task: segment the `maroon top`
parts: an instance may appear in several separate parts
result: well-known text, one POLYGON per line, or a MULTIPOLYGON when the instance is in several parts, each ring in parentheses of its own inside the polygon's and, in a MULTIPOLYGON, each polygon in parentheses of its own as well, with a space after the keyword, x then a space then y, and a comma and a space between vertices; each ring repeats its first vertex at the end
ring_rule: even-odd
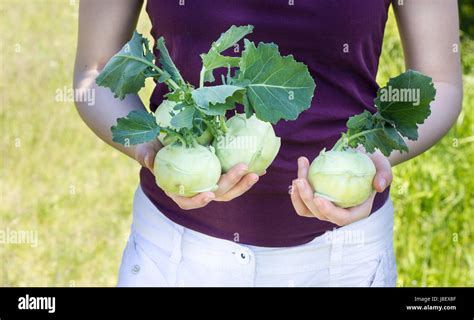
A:
MULTIPOLYGON (((296 121, 281 121, 275 127, 276 134, 281 138, 281 148, 277 157, 266 173, 253 188, 243 195, 229 202, 212 202, 204 208, 186 211, 181 209, 156 185, 154 177, 147 169, 142 168, 140 175, 142 189, 161 212, 176 223, 211 236, 257 246, 280 247, 300 245, 338 226, 317 219, 297 216, 287 190, 297 175, 297 158, 302 155, 314 160, 322 148, 331 148, 346 128, 345 123, 349 117, 367 110, 374 112, 373 102, 378 86, 375 80, 390 0, 297 0, 290 6, 288 0, 186 0, 183 6, 176 0, 147 0, 147 10, 152 22, 152 34, 155 39, 163 35, 173 59, 186 80, 197 86, 201 67, 200 54, 208 51, 211 43, 232 25, 254 25, 254 32, 247 37, 253 41, 275 42, 283 55, 293 54, 295 58, 308 66, 317 86, 311 108, 300 115, 296 121)), ((152 111, 159 105, 166 90, 165 85, 158 85, 154 91, 150 102, 152 111)), ((376 196, 373 211, 381 207, 389 196, 388 190, 376 196)), ((221 79, 217 72, 216 79, 221 79)))

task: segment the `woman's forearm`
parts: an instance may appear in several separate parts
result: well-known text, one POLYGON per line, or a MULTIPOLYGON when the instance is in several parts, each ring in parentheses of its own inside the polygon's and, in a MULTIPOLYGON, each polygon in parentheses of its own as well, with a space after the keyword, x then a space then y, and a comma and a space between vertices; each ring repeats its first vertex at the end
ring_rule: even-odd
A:
POLYGON ((437 90, 435 100, 431 105, 431 114, 425 122, 419 128, 419 137, 417 141, 405 140, 410 152, 401 154, 397 152, 392 154, 389 158, 391 164, 395 165, 410 159, 422 153, 431 147, 445 135, 454 124, 461 110, 462 94, 461 68, 459 50, 459 28, 458 5, 456 0, 410 0, 400 1, 392 0, 394 13, 396 18, 404 53, 406 68, 416 70, 431 77, 437 90))
POLYGON ((431 105, 431 114, 428 118, 419 128, 419 138, 415 141, 405 139, 409 152, 407 153, 393 152, 389 158, 390 163, 394 166, 417 156, 430 148, 445 135, 454 124, 461 110, 462 98, 462 89, 461 85, 455 85, 450 83, 435 81, 434 84, 437 90, 435 100, 431 105))
POLYGON ((91 105, 87 102, 76 101, 76 107, 82 119, 96 135, 108 144, 134 159, 135 159, 135 146, 131 146, 127 147, 121 144, 113 142, 110 127, 116 124, 117 118, 124 117, 132 110, 144 109, 144 105, 138 96, 130 94, 123 100, 116 99, 108 88, 98 87, 94 80, 100 72, 97 70, 87 70, 83 71, 76 71, 74 78, 74 88, 78 96, 86 96, 79 93, 85 90, 94 90, 95 102, 91 105))

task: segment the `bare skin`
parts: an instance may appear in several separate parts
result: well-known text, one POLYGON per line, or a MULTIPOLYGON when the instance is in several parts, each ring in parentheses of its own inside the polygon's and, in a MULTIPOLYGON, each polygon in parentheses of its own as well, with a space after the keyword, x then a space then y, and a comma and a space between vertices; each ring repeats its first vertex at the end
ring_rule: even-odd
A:
MULTIPOLYGON (((416 156, 433 146, 449 129, 455 121, 461 109, 462 91, 459 54, 452 51, 453 44, 459 44, 457 6, 457 0, 404 0, 402 5, 398 5, 398 0, 393 3, 404 49, 407 68, 415 69, 431 76, 437 89, 436 101, 432 105, 432 114, 419 131, 420 137, 416 142, 406 141, 410 151, 407 155, 394 152, 388 159, 379 153, 371 156, 378 171, 374 180, 374 189, 381 193, 392 181, 391 167, 416 156)), ((114 0, 112 11, 108 1, 82 0, 80 4, 79 33, 74 78, 74 89, 79 90, 96 90, 96 105, 90 106, 81 102, 76 103, 77 109, 83 120, 100 139, 139 162, 143 166, 153 171, 153 161, 156 154, 162 146, 158 141, 128 147, 112 142, 110 127, 115 124, 117 118, 126 116, 132 110, 146 109, 137 95, 129 95, 122 101, 114 98, 109 89, 98 87, 95 83, 95 79, 111 56, 117 52, 130 38, 136 26, 143 0, 114 0)), ((298 176, 293 183, 292 201, 296 211, 300 215, 330 221, 340 225, 344 225, 366 217, 370 212, 373 202, 373 196, 360 206, 342 210, 324 199, 313 197, 307 178, 309 160, 301 157, 298 161, 298 176)), ((186 210, 203 207, 211 201, 229 201, 241 195, 251 188, 260 178, 255 174, 246 172, 246 166, 240 163, 220 178, 217 192, 204 192, 191 198, 169 195, 180 207, 186 210)))
MULTIPOLYGON (((462 89, 461 68, 459 50, 459 27, 458 8, 456 0, 404 0, 401 6, 398 0, 392 0, 404 52, 406 68, 419 71, 432 77, 437 90, 436 99, 431 105, 431 115, 419 128, 419 137, 417 141, 405 140, 410 151, 406 153, 394 152, 387 158, 378 152, 370 156, 376 167, 376 175, 373 182, 373 186, 376 192, 382 192, 392 183, 392 174, 391 167, 417 156, 430 148, 445 135, 455 122, 461 110, 462 100, 462 89)), ((320 197, 313 196, 313 192, 307 180, 309 160, 302 156, 298 161, 298 169, 297 178, 293 182, 290 194, 293 205, 298 215, 332 222, 340 226, 352 223, 368 216, 372 209, 375 192, 361 205, 346 209, 339 208, 329 201, 320 197)))
MULTIPOLYGON (((77 110, 84 121, 98 137, 113 147, 139 162, 143 166, 153 171, 154 158, 159 149, 163 147, 158 140, 140 145, 127 147, 112 141, 110 127, 115 124, 117 118, 126 116, 130 111, 135 110, 146 109, 137 95, 129 95, 122 101, 115 99, 109 89, 96 86, 95 79, 107 61, 130 39, 135 28, 143 2, 142 0, 114 0, 112 7, 110 1, 83 0, 80 2, 79 25, 79 33, 74 76, 74 89, 79 90, 96 90, 96 105, 90 106, 82 102, 76 102, 77 110)), ((220 178, 217 191, 201 193, 193 197, 189 198, 173 195, 169 195, 177 204, 180 208, 188 210, 203 207, 211 201, 229 201, 241 195, 251 188, 258 181, 259 176, 253 173, 248 173, 246 165, 238 164, 220 178)))

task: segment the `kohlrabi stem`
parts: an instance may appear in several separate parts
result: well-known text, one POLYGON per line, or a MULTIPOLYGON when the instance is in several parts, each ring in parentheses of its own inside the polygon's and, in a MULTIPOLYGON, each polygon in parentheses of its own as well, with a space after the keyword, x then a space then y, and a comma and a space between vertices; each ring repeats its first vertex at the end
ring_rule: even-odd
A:
POLYGON ((221 130, 225 133, 229 132, 228 131, 228 129, 225 123, 226 119, 225 120, 225 115, 220 115, 219 117, 221 130))
POLYGON ((206 70, 204 66, 203 66, 200 72, 200 75, 199 88, 202 88, 204 85, 204 78, 205 72, 206 70))
POLYGON ((211 121, 208 121, 204 119, 201 119, 201 121, 205 123, 212 136, 217 138, 218 136, 218 132, 214 123, 211 123, 211 121))
POLYGON ((195 147, 199 144, 196 137, 195 136, 189 129, 185 129, 183 133, 183 137, 186 142, 186 147, 195 147))
POLYGON ((183 146, 187 146, 187 143, 185 139, 179 134, 177 134, 176 137, 181 143, 183 146))
MULTIPOLYGON (((138 58, 133 56, 123 55, 116 55, 116 57, 122 57, 124 58, 133 60, 138 61, 149 66, 158 72, 160 75, 164 73, 164 71, 160 68, 158 67, 154 64, 144 59, 138 58)), ((179 87, 177 83, 173 80, 172 79, 168 79, 164 81, 174 89, 179 89, 179 87)))
POLYGON ((377 129, 372 129, 360 132, 356 134, 352 135, 343 134, 343 135, 336 143, 331 150, 334 151, 340 151, 347 147, 350 141, 357 138, 361 136, 363 136, 369 133, 374 132, 381 130, 383 130, 383 128, 375 128, 377 129))
POLYGON ((334 151, 340 151, 346 146, 348 141, 347 136, 343 135, 336 143, 331 150, 334 151))

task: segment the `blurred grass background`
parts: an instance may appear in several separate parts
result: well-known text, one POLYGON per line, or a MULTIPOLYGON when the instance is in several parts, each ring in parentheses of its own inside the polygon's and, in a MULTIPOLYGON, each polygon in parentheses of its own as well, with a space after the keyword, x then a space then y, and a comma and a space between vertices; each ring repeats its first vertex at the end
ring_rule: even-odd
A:
MULTIPOLYGON (((1 102, 0 117, 2 149, 0 172, 0 230, 32 230, 38 232, 38 246, 32 247, 28 244, 0 244, 0 286, 115 286, 120 258, 128 235, 131 218, 132 194, 138 182, 138 165, 98 140, 79 118, 72 102, 55 101, 56 91, 71 87, 76 42, 78 1, 62 0, 1 0, 0 5, 0 92, 1 102)), ((468 24, 463 35, 462 49, 464 77, 464 98, 463 111, 456 125, 444 139, 429 151, 413 160, 396 167, 392 191, 396 211, 395 242, 399 276, 398 286, 474 286, 474 243, 472 234, 474 206, 474 78, 472 72, 474 65, 474 43, 472 39, 472 25, 468 24)), ((404 70, 403 58, 395 22, 391 13, 387 26, 378 78, 380 84, 404 70)), ((141 33, 149 34, 150 24, 143 12, 138 28, 141 33)), ((140 94, 147 101, 153 85, 149 81, 147 86, 140 94)), ((467 13, 473 6, 466 5, 467 13)))

